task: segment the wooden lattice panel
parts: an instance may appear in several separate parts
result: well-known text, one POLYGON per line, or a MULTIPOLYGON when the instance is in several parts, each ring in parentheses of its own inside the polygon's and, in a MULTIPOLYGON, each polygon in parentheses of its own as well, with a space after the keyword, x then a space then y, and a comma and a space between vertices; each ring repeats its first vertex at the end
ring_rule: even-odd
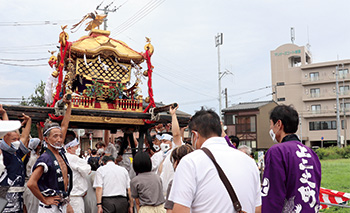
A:
POLYGON ((130 81, 131 65, 128 64, 118 63, 110 58, 103 58, 87 59, 86 61, 82 58, 78 58, 76 65, 76 74, 82 74, 85 78, 89 80, 96 79, 101 80, 105 82, 113 81, 117 81, 122 83, 126 83, 130 81))

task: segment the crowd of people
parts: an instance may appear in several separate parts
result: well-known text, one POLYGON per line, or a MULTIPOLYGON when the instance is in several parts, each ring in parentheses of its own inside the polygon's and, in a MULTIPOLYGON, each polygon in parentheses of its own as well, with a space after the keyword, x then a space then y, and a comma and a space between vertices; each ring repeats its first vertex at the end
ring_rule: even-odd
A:
POLYGON ((163 127, 155 126, 153 135, 150 141, 146 139, 142 149, 137 149, 139 141, 132 129, 124 129, 124 137, 119 137, 114 141, 110 140, 109 132, 105 131, 104 141, 96 144, 95 148, 82 151, 80 143, 74 131, 68 129, 71 112, 71 104, 69 100, 63 99, 67 104, 66 112, 61 123, 47 121, 43 127, 37 124, 38 138, 31 138, 30 133, 32 122, 29 116, 22 114, 22 122, 9 120, 6 112, 0 104, 0 138, 0 184, 2 189, 0 193, 0 209, 3 202, 5 212, 90 212, 153 213, 205 212, 319 212, 319 193, 321 177, 321 166, 317 155, 308 147, 302 144, 295 134, 299 122, 298 113, 290 106, 281 105, 274 108, 270 115, 270 135, 275 144, 267 152, 265 158, 265 168, 263 174, 259 171, 250 147, 239 144, 239 138, 226 135, 219 117, 212 109, 201 109, 192 116, 187 127, 192 140, 184 142, 183 132, 185 128, 180 128, 176 115, 177 107, 169 110, 172 120, 170 124, 163 127))

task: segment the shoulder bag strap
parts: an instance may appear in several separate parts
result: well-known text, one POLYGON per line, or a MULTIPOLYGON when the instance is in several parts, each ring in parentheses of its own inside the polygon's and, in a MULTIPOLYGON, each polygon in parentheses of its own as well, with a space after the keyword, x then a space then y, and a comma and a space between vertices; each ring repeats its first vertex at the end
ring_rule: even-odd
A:
POLYGON ((233 203, 234 208, 236 212, 242 212, 242 208, 240 203, 234 190, 232 186, 227 177, 221 168, 216 161, 213 155, 210 150, 204 147, 202 147, 201 150, 203 150, 207 156, 211 159, 215 166, 219 174, 219 176, 228 192, 233 203))

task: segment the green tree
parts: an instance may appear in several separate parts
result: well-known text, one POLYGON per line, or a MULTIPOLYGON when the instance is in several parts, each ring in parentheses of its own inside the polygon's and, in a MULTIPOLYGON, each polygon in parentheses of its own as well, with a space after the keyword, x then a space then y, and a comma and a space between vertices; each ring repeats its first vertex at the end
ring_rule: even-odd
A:
POLYGON ((27 106, 41 106, 45 107, 46 105, 44 96, 45 82, 44 82, 41 80, 39 84, 35 87, 34 94, 31 94, 28 99, 29 100, 25 100, 25 99, 22 95, 22 100, 20 104, 20 105, 27 106))
MULTIPOLYGON (((20 105, 25 106, 38 106, 45 107, 46 105, 44 96, 45 82, 44 82, 41 80, 39 84, 36 86, 33 94, 31 94, 27 100, 22 96, 22 100, 20 103, 20 105)), ((38 135, 37 128, 35 123, 33 123, 31 127, 31 133, 32 137, 38 137, 38 135)))

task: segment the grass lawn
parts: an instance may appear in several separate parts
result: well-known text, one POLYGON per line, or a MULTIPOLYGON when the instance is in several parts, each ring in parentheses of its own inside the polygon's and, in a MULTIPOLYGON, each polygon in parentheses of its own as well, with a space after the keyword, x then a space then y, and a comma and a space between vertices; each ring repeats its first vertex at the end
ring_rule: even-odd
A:
MULTIPOLYGON (((339 159, 335 160, 321 160, 322 172, 321 188, 322 187, 334 190, 350 193, 350 159, 339 159)), ((350 212, 350 208, 331 207, 331 208, 324 210, 320 211, 323 212, 327 212, 348 213, 350 212)))

